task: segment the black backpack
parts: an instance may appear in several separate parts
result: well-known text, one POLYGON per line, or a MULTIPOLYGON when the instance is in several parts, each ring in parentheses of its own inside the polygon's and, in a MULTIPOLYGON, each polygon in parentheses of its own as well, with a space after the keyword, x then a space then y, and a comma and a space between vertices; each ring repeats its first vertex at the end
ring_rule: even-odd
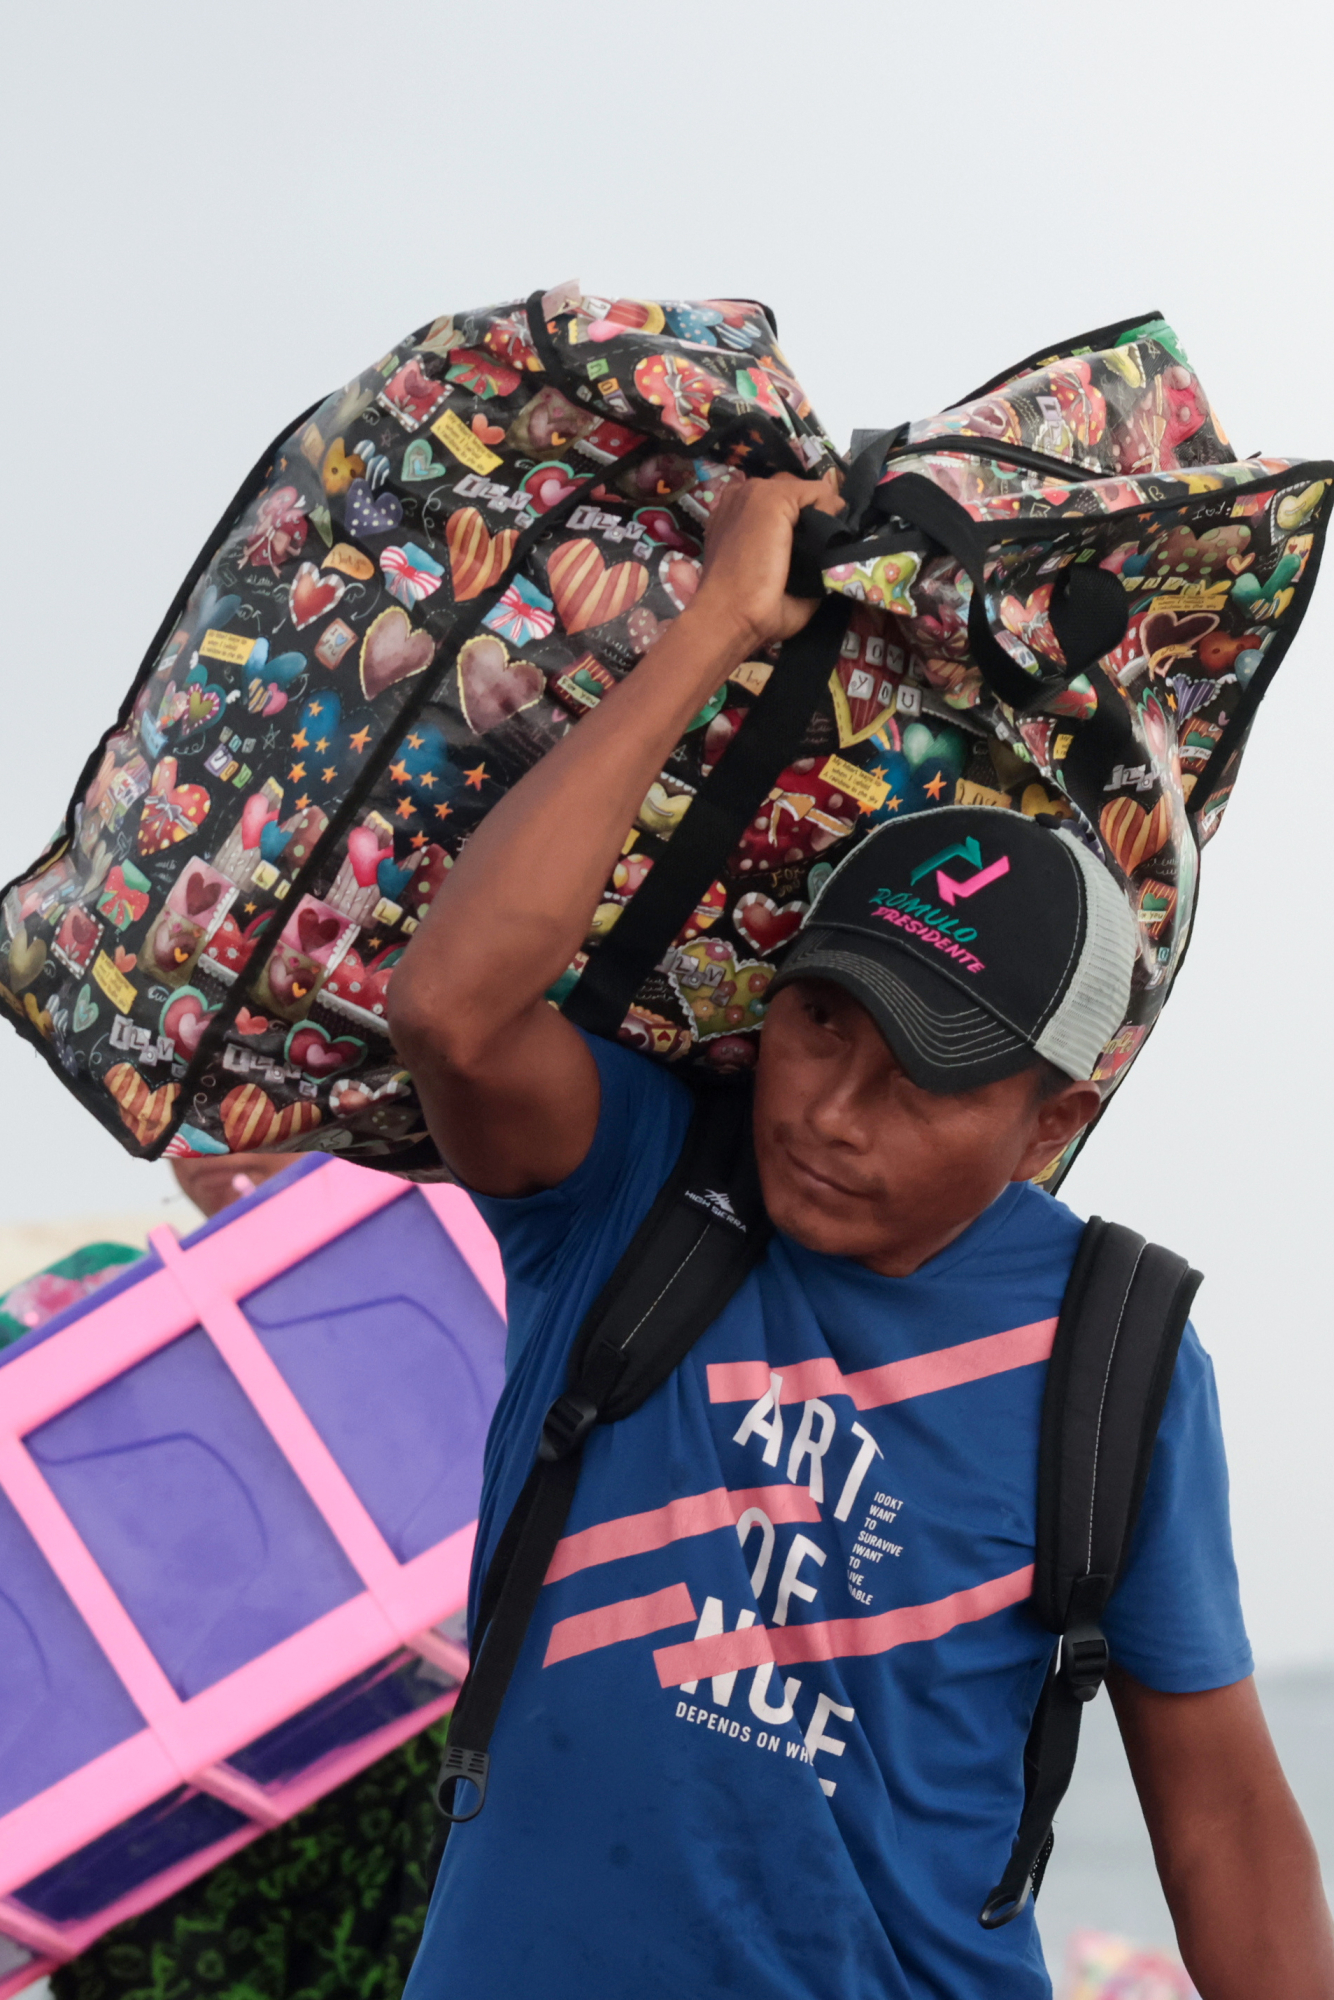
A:
MULTIPOLYGON (((1049 1365, 1041 1423, 1033 1610, 1058 1640, 1025 1748, 1025 1803, 1006 1871, 979 1913, 985 1928, 1010 1922, 1038 1890, 1053 1843, 1052 1820, 1073 1775, 1083 1705, 1099 1691, 1110 1660, 1100 1621, 1128 1553, 1181 1336, 1200 1276, 1176 1255, 1096 1217, 1085 1228, 1066 1289, 1049 1365)), ((576 1489, 584 1441, 592 1427, 629 1416, 665 1381, 765 1254, 770 1235, 750 1142, 750 1091, 722 1085, 701 1090, 680 1159, 585 1319, 572 1349, 567 1389, 546 1414, 536 1461, 497 1545, 481 1592, 471 1669, 458 1698, 436 1791, 444 1822, 436 1847, 437 1859, 451 1825, 475 1818, 486 1800, 489 1741, 576 1489), (464 1810, 455 1808, 459 1785, 466 1782, 476 1795, 464 1810)))

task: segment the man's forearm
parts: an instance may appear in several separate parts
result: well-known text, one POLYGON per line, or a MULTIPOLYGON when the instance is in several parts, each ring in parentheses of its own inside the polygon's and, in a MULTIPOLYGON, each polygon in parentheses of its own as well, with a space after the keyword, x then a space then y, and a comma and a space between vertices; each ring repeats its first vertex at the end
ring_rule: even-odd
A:
POLYGON ((599 899, 647 792, 693 718, 740 663, 803 629, 815 606, 786 592, 794 525, 805 506, 838 511, 837 483, 779 474, 760 482, 737 481, 723 490, 710 521, 702 582, 690 606, 624 680, 519 782, 473 833, 396 970, 389 992, 389 1025, 398 1054, 413 1072, 426 1121, 443 1158, 468 1185, 493 1195, 520 1195, 564 1181, 586 1156, 597 1128, 601 1095, 598 1067, 583 1037, 544 999, 588 935, 599 899))
POLYGON ((1203 2000, 1334 2000, 1334 1954, 1317 1855, 1299 1811, 1284 1786, 1282 1796, 1266 1793, 1213 1825, 1199 1824, 1193 1847, 1184 1845, 1174 1858, 1165 1857, 1160 1871, 1184 1961, 1203 2000))
POLYGON ((1280 1768, 1251 1679, 1200 1694, 1172 1695, 1152 1690, 1114 1670, 1109 1686, 1183 1956, 1203 2000, 1334 2000, 1334 1942, 1314 1846, 1280 1768))
POLYGON ((564 970, 586 936, 598 900, 649 787, 694 715, 754 647, 745 623, 698 599, 645 656, 635 671, 569 732, 488 815, 460 856, 394 980, 398 1023, 414 1018, 447 1024, 461 1049, 536 1001, 564 970))

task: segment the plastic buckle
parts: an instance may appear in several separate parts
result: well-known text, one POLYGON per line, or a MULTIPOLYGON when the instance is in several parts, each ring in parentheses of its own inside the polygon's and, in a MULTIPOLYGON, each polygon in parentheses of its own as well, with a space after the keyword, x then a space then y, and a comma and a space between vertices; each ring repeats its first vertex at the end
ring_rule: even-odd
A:
POLYGON ((489 1772, 489 1756, 488 1752, 470 1750, 460 1745, 449 1744, 446 1749, 436 1786, 436 1802, 444 1818, 452 1824, 463 1823, 477 1817, 485 1801, 489 1772), (447 1787, 456 1787, 459 1780, 472 1784, 477 1793, 476 1804, 467 1812, 454 1811, 444 1803, 447 1787))
POLYGON ((1026 1875, 1017 1891, 1009 1892, 1003 1886, 994 1891, 982 1908, 978 1920, 982 1927, 989 1930, 995 1930, 1003 1927, 1015 1919, 1027 1905, 1032 1895, 1032 1880, 1030 1875, 1026 1875))
POLYGON ((992 1893, 980 1912, 978 1920, 982 1927, 991 1930, 1002 1928, 1015 1919, 1038 1893, 1054 1846, 1054 1831, 1049 1830, 1034 1862, 1015 1889, 1008 1888, 1014 1865, 1013 1853, 1003 1881, 992 1893))
POLYGON ((598 1420, 598 1407, 582 1397, 567 1393, 553 1404, 545 1417, 538 1449, 538 1457, 549 1462, 566 1457, 581 1445, 587 1434, 598 1420))
POLYGON ((1074 1626, 1062 1635, 1060 1647, 1060 1675, 1077 1700, 1085 1702, 1094 1698, 1102 1685, 1110 1662, 1109 1646, 1101 1630, 1095 1625, 1074 1626))

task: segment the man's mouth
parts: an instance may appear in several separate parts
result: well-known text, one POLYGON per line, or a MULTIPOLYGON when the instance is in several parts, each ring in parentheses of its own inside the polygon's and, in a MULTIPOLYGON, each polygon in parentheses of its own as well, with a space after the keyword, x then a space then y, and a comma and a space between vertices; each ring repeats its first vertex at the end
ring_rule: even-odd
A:
POLYGON ((784 1144, 783 1151, 799 1180, 826 1195, 845 1201, 859 1201, 867 1198, 868 1190, 850 1186, 838 1180, 784 1144))

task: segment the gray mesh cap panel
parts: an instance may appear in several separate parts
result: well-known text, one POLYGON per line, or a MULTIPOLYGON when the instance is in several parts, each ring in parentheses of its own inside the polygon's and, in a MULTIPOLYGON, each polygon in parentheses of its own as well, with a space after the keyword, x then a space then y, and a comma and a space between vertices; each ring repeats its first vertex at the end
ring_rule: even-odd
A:
POLYGON ((1129 1000, 1133 968, 1138 950, 1138 931, 1124 894, 1108 871, 1075 837, 1063 830, 1056 834, 1076 861, 1083 880, 1086 922, 1083 944, 1066 991, 1034 1044, 1038 1054, 1075 1079, 1091 1079, 1103 1049, 1121 1026, 1129 1000))

